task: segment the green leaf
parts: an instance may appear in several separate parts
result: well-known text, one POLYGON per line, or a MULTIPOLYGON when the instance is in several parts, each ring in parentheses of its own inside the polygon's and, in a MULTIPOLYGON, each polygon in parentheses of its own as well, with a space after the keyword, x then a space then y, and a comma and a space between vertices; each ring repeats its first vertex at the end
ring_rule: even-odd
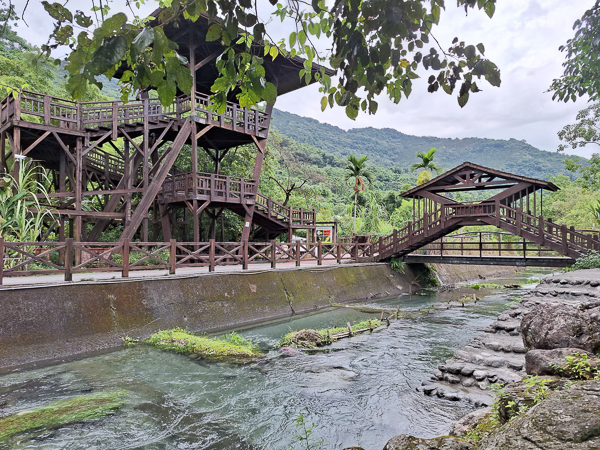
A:
POLYGON ((289 37, 289 43, 290 47, 294 47, 294 46, 296 42, 297 35, 296 32, 292 32, 289 37))
POLYGON ((59 3, 54 3, 50 4, 49 2, 43 0, 42 4, 51 17, 58 21, 63 22, 67 21, 72 23, 73 19, 73 14, 65 7, 59 3))
POLYGON ((485 53, 485 48, 483 44, 482 43, 478 43, 480 44, 477 44, 477 48, 482 55, 485 53))
POLYGON ((209 42, 215 41, 221 38, 223 30, 222 26, 219 24, 212 24, 209 28, 206 35, 206 41, 209 42))
POLYGON ((93 24, 91 17, 87 16, 81 11, 77 11, 75 15, 75 21, 78 25, 82 27, 87 28, 93 24))
POLYGON ((154 40, 154 29, 150 27, 145 27, 136 37, 133 41, 131 45, 133 53, 141 53, 144 49, 152 44, 154 40))
POLYGON ((108 38, 106 38, 101 46, 94 54, 90 63, 92 70, 99 74, 104 74, 115 67, 115 65, 121 61, 127 50, 127 40, 122 36, 115 36, 108 38))
POLYGON ((328 100, 327 96, 323 96, 321 100, 321 110, 324 111, 326 110, 328 102, 328 100))
POLYGON ((485 5, 484 8, 484 10, 488 16, 488 17, 492 18, 495 12, 495 5, 493 1, 488 0, 485 5))
POLYGON ((267 103, 272 104, 270 105, 275 104, 277 97, 277 89, 273 83, 267 82, 264 89, 263 88, 262 97, 267 103))
POLYGON ((346 106, 345 110, 347 117, 353 120, 355 120, 357 117, 359 112, 358 108, 354 105, 352 104, 350 104, 346 106))
POLYGON ((298 32, 298 40, 301 46, 305 46, 304 45, 306 41, 306 35, 303 29, 298 32))
POLYGON ((461 108, 462 108, 467 104, 469 97, 469 92, 467 91, 466 93, 461 96, 458 97, 458 103, 461 108))

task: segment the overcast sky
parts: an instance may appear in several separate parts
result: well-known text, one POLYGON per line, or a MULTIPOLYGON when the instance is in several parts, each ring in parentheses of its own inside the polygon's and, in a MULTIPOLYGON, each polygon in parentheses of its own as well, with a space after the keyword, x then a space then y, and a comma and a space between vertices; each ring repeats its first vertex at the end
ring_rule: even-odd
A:
MULTIPOLYGON (((501 70, 502 84, 500 88, 495 88, 483 81, 477 84, 483 91, 471 96, 468 104, 462 110, 458 105, 455 96, 448 96, 440 90, 433 94, 427 93, 426 79, 416 80, 409 100, 404 99, 397 105, 383 97, 379 99, 379 109, 375 117, 361 113, 355 121, 347 119, 342 108, 329 109, 321 113, 319 101, 321 96, 316 85, 279 97, 276 108, 310 117, 345 129, 361 127, 392 128, 407 134, 443 137, 476 137, 525 140, 532 145, 543 150, 555 151, 559 143, 557 132, 565 125, 574 122, 576 113, 587 106, 586 98, 565 104, 551 101, 552 93, 545 92, 553 79, 561 75, 564 57, 557 48, 573 35, 572 25, 595 0, 498 0, 494 17, 490 20, 481 10, 472 11, 466 16, 464 10, 456 7, 454 0, 447 0, 447 11, 442 15, 441 24, 433 33, 445 49, 455 36, 471 44, 484 43, 486 50, 486 56, 497 64, 501 70)), ((19 32, 36 45, 42 45, 53 28, 39 1, 31 1, 25 17, 30 28, 21 25, 19 32)), ((90 0, 70 0, 67 6, 89 11, 90 0)), ((573 152, 587 157, 600 149, 594 146, 573 152)), ((156 4, 152 0, 147 0, 146 8, 151 11, 156 4)), ((25 4, 25 0, 13 1, 18 8, 25 4)), ((280 24, 275 31, 289 33, 280 24)), ((115 0, 112 4, 115 8, 125 0, 115 0)))

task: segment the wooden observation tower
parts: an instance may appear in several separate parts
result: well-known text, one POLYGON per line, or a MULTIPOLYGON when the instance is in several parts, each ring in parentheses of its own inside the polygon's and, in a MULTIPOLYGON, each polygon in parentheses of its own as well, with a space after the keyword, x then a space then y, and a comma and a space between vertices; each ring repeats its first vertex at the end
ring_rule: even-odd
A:
MULTIPOLYGON (((161 229, 164 242, 176 237, 182 240, 200 241, 200 213, 211 210, 213 219, 225 208, 243 217, 244 225, 241 240, 248 241, 252 227, 257 236, 268 239, 298 229, 315 230, 315 212, 286 207, 260 194, 258 188, 273 106, 268 104, 261 108, 242 108, 236 101, 234 92, 230 94, 225 113, 218 114, 210 109, 210 89, 218 75, 216 60, 225 48, 218 42, 207 42, 205 38, 210 24, 208 18, 203 17, 194 22, 181 19, 180 23, 167 25, 164 30, 168 37, 179 45, 179 53, 188 58, 194 86, 190 96, 180 94, 168 108, 145 93, 136 101, 76 102, 39 93, 24 91, 9 96, 0 103, 0 174, 7 171, 7 160, 11 155, 15 161, 13 171, 18 171, 22 159, 27 157, 50 172, 53 188, 49 196, 53 202, 53 211, 59 215, 59 241, 71 236, 76 241, 96 241, 109 225, 122 224, 121 240, 157 241, 161 229), (230 149, 250 144, 257 148, 253 172, 242 178, 221 175, 221 162, 230 149), (198 150, 207 152, 214 163, 214 173, 198 172, 198 150), (179 155, 189 150, 192 170, 185 173, 175 173, 174 164, 179 155), (92 198, 97 198, 102 208, 99 212, 88 207, 92 198), (190 227, 182 229, 177 223, 183 212, 190 227)), ((265 80, 275 85, 279 96, 306 86, 297 74, 303 67, 304 59, 280 56, 273 60, 268 56, 264 58, 265 80)), ((264 55, 263 46, 255 45, 257 54, 264 55)), ((322 68, 313 64, 313 74, 322 68)))

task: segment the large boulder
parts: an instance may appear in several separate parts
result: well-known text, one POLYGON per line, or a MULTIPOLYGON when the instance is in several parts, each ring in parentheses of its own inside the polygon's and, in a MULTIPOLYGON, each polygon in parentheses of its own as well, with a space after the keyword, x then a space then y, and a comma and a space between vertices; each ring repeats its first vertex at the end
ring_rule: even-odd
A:
POLYGON ((594 370, 600 369, 600 359, 593 354, 578 348, 560 348, 551 350, 540 350, 542 349, 530 350, 525 356, 525 364, 526 372, 531 375, 553 375, 571 378, 591 378, 594 370), (582 361, 584 357, 589 365, 589 370, 587 374, 581 373, 585 369, 583 363, 578 370, 573 364, 569 364, 567 360, 568 356, 582 361))
POLYGON ((453 424, 450 431, 450 435, 460 437, 464 437, 471 431, 475 429, 479 423, 483 421, 488 419, 492 414, 492 409, 489 407, 478 409, 470 413, 463 417, 453 424))
POLYGON ((565 389, 554 392, 545 400, 529 409, 521 416, 511 421, 499 430, 484 438, 477 448, 477 450, 582 450, 600 449, 600 381, 594 380, 573 385, 565 389))
POLYGON ((471 443, 460 438, 449 436, 445 436, 429 439, 419 438, 408 435, 397 435, 387 442, 383 450, 469 450, 473 447, 471 443))
POLYGON ((576 348, 585 350, 594 353, 600 352, 600 304, 586 305, 540 304, 524 316, 521 325, 521 332, 525 347, 529 349, 537 349, 576 348))

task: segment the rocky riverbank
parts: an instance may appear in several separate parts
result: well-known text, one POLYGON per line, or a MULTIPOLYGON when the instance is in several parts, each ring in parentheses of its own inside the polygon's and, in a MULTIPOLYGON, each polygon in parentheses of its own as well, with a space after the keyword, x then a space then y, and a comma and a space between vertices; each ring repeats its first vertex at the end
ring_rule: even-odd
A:
POLYGON ((593 354, 600 351, 600 269, 578 271, 544 278, 539 285, 497 318, 484 333, 476 338, 467 346, 455 352, 454 357, 438 367, 430 380, 425 381, 420 389, 426 394, 452 400, 469 400, 481 405, 493 404, 492 408, 481 409, 462 419, 451 430, 454 435, 428 439, 405 435, 396 436, 387 443, 383 450, 483 450, 600 449, 600 360, 593 354), (494 397, 488 386, 493 383, 503 386, 494 397))

